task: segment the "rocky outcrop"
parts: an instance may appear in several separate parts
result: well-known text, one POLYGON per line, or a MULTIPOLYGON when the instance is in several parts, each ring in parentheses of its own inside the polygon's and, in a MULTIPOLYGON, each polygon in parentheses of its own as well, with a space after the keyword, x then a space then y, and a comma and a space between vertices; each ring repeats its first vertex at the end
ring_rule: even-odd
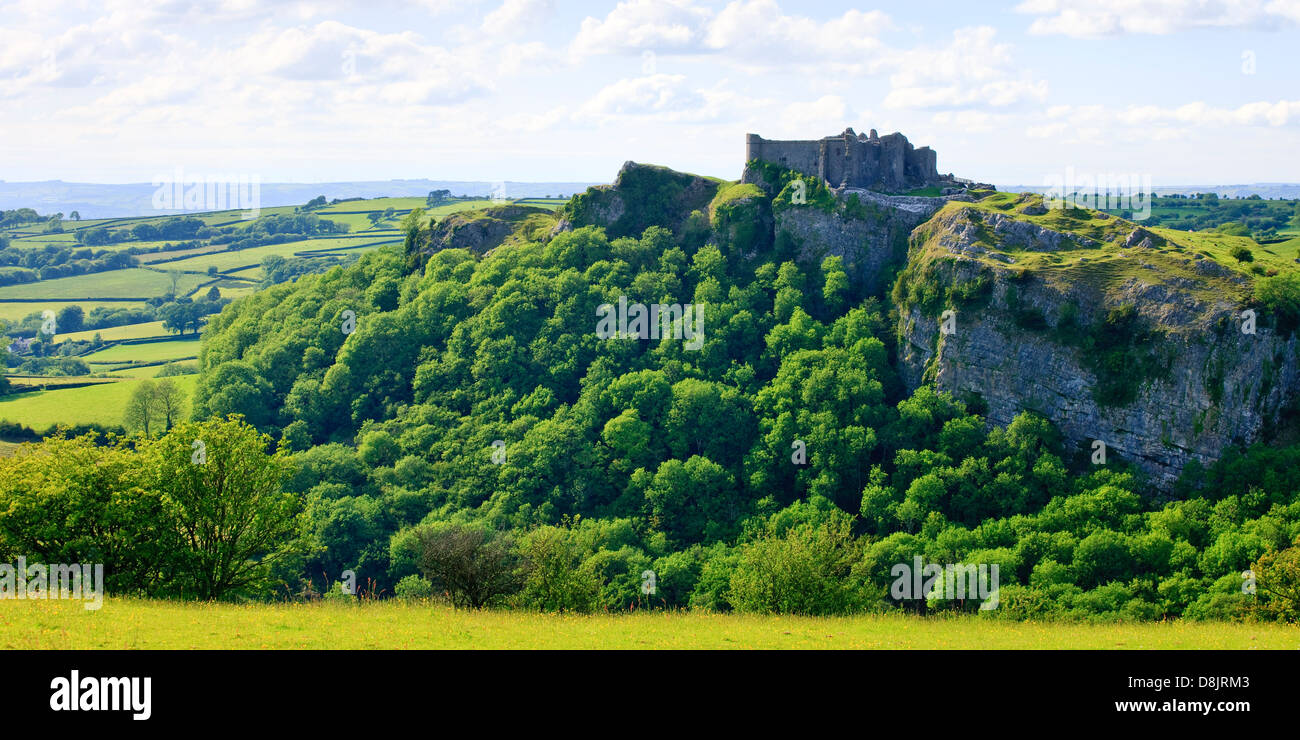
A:
MULTIPOLYGON (((726 254, 738 252, 747 258, 769 250, 773 246, 774 223, 770 197, 761 189, 747 184, 738 184, 722 188, 710 204, 708 212, 709 232, 707 240, 717 246, 726 254)), ((684 241, 691 242, 693 235, 687 227, 684 241)))
POLYGON ((908 235, 920 224, 927 220, 950 199, 969 199, 966 195, 941 198, 884 195, 861 189, 840 189, 833 192, 836 200, 832 207, 824 208, 812 203, 801 205, 791 204, 774 209, 774 229, 776 242, 793 246, 797 261, 817 265, 828 256, 839 256, 852 284, 873 295, 889 287, 882 282, 892 274, 888 268, 906 258, 908 235))
POLYGON ((665 226, 679 234, 693 212, 706 210, 722 184, 720 180, 675 171, 664 167, 629 162, 624 163, 612 185, 592 187, 572 199, 562 215, 562 222, 573 228, 592 225, 604 228, 610 238, 626 236, 640 236, 645 229, 653 225, 665 226))
POLYGON ((932 380, 939 389, 982 405, 989 423, 1003 426, 1025 409, 1045 415, 1080 450, 1091 452, 1095 440, 1105 443, 1109 457, 1129 460, 1149 474, 1156 488, 1169 487, 1190 460, 1209 465, 1231 444, 1256 441, 1300 390, 1295 340, 1258 325, 1254 334, 1243 333, 1241 315, 1249 284, 1247 277, 1186 251, 1150 249, 1166 241, 1140 228, 1107 243, 1057 231, 1003 214, 950 207, 913 235, 907 272, 900 279, 899 367, 910 390, 932 380), (1056 252, 1053 260, 1025 268, 1030 250, 1056 252), (945 301, 923 296, 923 283, 946 290, 945 301), (942 311, 954 308, 950 334, 941 331, 942 311), (1204 278, 1211 275, 1218 284, 1208 290, 1204 278), (908 281, 921 281, 910 291, 908 281))
POLYGON ((540 208, 516 205, 502 205, 480 210, 458 212, 449 215, 430 229, 427 243, 421 246, 422 253, 429 254, 447 249, 466 249, 479 257, 500 245, 514 232, 525 219, 533 215, 550 216, 549 212, 540 208))
POLYGON ((818 265, 828 256, 839 256, 851 282, 868 293, 877 293, 885 287, 882 282, 889 274, 887 267, 892 263, 901 263, 906 255, 908 234, 930 216, 930 212, 911 210, 889 204, 874 204, 869 199, 865 205, 859 200, 856 207, 839 207, 827 210, 810 205, 792 205, 778 210, 773 217, 777 244, 793 246, 797 262, 818 265))

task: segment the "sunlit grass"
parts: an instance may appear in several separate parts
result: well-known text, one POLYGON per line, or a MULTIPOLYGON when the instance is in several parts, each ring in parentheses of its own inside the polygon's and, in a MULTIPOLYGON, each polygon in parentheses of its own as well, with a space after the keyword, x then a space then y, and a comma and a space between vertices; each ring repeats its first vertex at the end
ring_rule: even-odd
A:
POLYGON ((893 614, 827 618, 669 612, 587 615, 540 614, 500 611, 460 611, 432 603, 390 601, 360 604, 205 604, 129 599, 107 599, 99 611, 90 611, 76 601, 0 601, 0 649, 177 649, 540 648, 607 649, 786 648, 809 649, 1299 649, 1300 627, 1293 625, 1178 622, 1109 624, 1023 623, 984 617, 924 618, 893 614))

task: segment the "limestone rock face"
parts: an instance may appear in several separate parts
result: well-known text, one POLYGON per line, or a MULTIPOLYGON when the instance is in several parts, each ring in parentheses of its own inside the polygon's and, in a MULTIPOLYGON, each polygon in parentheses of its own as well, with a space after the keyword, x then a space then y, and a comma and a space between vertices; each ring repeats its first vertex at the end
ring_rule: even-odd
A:
MULTIPOLYGON (((1171 264, 1192 274, 1210 270, 1229 287, 1246 278, 1208 260, 1198 260, 1168 251, 1099 249, 1069 271, 1031 270, 1018 266, 1019 257, 1000 252, 1010 244, 1017 250, 1079 249, 1084 243, 1076 236, 998 215, 961 210, 944 212, 913 234, 909 270, 928 264, 927 279, 945 286, 976 286, 965 292, 976 299, 956 304, 952 334, 941 331, 942 310, 954 304, 899 306, 900 369, 910 390, 928 381, 959 398, 982 400, 989 423, 1004 426, 1024 409, 1049 418, 1077 450, 1091 452, 1095 440, 1105 442, 1108 456, 1129 460, 1145 471, 1158 489, 1170 486, 1190 460, 1210 465, 1229 444, 1255 442, 1300 389, 1295 341, 1260 325, 1254 335, 1242 333, 1241 304, 1197 281, 1168 272, 1171 264), (1145 360, 1147 371, 1098 377, 1096 343, 1122 341, 1107 335, 1108 317, 1128 306, 1143 337, 1126 351, 1145 360), (1086 335, 1098 338, 1093 344, 1076 340, 1086 335), (987 246, 991 236, 998 249, 987 246)), ((1154 235, 1141 229, 1125 241, 1132 247, 1150 243, 1154 235)))
POLYGON ((535 207, 514 205, 503 205, 480 210, 453 213, 434 225, 430 232, 428 245, 420 251, 432 253, 448 249, 465 248, 478 256, 482 256, 502 243, 526 217, 536 214, 548 215, 547 210, 535 207))
POLYGON ((802 263, 819 264, 828 256, 839 256, 851 282, 872 294, 885 287, 881 283, 888 275, 887 266, 905 259, 908 234, 933 212, 909 210, 894 204, 882 203, 863 208, 861 214, 847 209, 827 210, 808 205, 793 205, 777 211, 774 216, 774 228, 778 242, 787 238, 796 248, 796 260, 802 263))
POLYGON ((640 236, 646 227, 656 225, 665 226, 677 233, 693 211, 706 210, 721 184, 718 180, 675 171, 665 167, 641 164, 629 161, 620 170, 613 184, 594 187, 575 197, 566 210, 565 217, 572 228, 587 226, 603 226, 611 239, 624 236, 640 236))
POLYGON ((819 208, 812 205, 790 205, 777 210, 774 216, 774 228, 777 240, 789 239, 796 249, 797 261, 818 265, 826 256, 839 256, 852 283, 873 294, 888 288, 884 283, 890 276, 889 265, 905 261, 907 250, 907 239, 912 230, 927 220, 948 201, 969 199, 965 194, 941 198, 908 196, 891 196, 860 189, 834 190, 838 204, 832 209, 819 208))

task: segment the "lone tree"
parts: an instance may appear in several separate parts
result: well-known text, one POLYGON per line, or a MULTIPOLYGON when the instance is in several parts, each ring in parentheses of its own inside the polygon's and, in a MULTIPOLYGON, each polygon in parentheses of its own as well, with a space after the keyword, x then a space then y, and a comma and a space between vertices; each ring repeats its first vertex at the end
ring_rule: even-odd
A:
POLYGON ((479 528, 456 525, 440 528, 420 533, 421 551, 420 568, 436 587, 445 589, 456 607, 482 608, 498 597, 517 591, 519 585, 518 574, 520 561, 508 536, 479 528))
POLYGON ((180 536, 178 564, 180 591, 209 601, 239 593, 265 593, 273 587, 272 568, 281 561, 305 551, 309 536, 309 522, 301 496, 283 490, 283 484, 296 468, 289 452, 282 444, 272 450, 271 439, 236 415, 223 419, 180 423, 172 432, 147 447, 148 467, 154 476, 149 484, 162 494, 164 513, 180 536))
POLYGON ((128 401, 124 415, 124 423, 128 430, 141 431, 145 437, 149 437, 153 426, 159 415, 158 401, 154 380, 144 379, 139 382, 128 401))
POLYGON ((164 378, 156 381, 153 388, 155 406, 158 414, 164 424, 164 430, 170 430, 180 418, 184 407, 185 395, 172 379, 164 378))
POLYGON ((124 423, 128 430, 141 432, 148 438, 161 422, 163 431, 170 430, 181 418, 185 402, 185 394, 172 380, 164 378, 159 380, 147 379, 141 380, 129 399, 124 416, 124 423))

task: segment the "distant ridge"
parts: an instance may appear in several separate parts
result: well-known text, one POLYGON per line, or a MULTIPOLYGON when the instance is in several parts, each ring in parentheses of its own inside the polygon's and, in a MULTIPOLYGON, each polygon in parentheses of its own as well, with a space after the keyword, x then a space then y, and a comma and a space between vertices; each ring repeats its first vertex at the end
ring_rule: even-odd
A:
MULTIPOLYGON (((1217 185, 1157 186, 1152 188, 1157 195, 1189 194, 1205 192, 1218 194, 1220 197, 1229 198, 1248 197, 1256 194, 1265 199, 1283 199, 1287 200, 1300 198, 1300 183, 1255 183, 1251 184, 1217 185)), ((1014 185, 999 185, 998 189, 1005 192, 1043 192, 1049 189, 1048 186, 1014 185)))
MULTIPOLYGON (((42 214, 78 212, 83 219, 156 215, 167 212, 154 209, 152 199, 157 187, 148 183, 106 184, 64 182, 59 180, 35 182, 7 182, 0 180, 0 209, 32 208, 42 214)), ((448 189, 454 195, 489 196, 502 185, 502 181, 444 181, 417 179, 379 181, 349 181, 318 183, 261 183, 260 188, 261 208, 303 204, 321 194, 328 198, 423 197, 433 190, 448 189)), ((597 183, 559 182, 524 182, 504 181, 504 195, 510 199, 547 196, 569 196, 597 183)))

